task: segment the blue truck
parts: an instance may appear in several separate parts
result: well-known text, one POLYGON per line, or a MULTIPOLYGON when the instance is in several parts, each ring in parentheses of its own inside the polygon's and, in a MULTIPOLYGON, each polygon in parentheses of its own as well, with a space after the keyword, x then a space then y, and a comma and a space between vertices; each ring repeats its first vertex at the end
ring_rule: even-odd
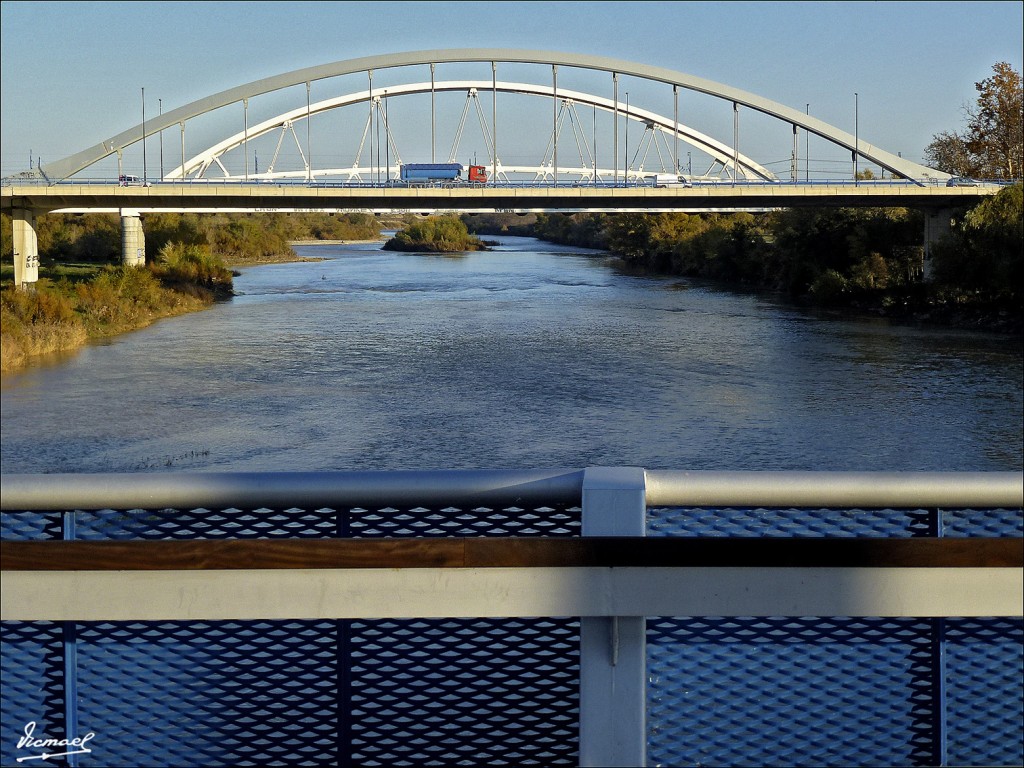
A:
MULTIPOLYGON (((463 165, 458 163, 412 163, 400 165, 400 181, 410 184, 453 183, 462 182, 463 165)), ((469 168, 468 183, 486 183, 487 175, 484 166, 471 166, 469 168)))

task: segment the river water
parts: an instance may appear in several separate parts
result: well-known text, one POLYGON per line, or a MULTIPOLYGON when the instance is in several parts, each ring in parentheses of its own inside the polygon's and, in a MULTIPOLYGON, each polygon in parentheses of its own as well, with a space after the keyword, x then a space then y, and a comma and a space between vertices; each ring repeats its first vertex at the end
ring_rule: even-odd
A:
POLYGON ((299 246, 297 252, 324 261, 247 267, 235 281, 237 297, 201 313, 174 318, 12 375, 2 380, 2 472, 287 471, 367 469, 532 468, 632 465, 654 469, 990 471, 1022 468, 1022 351, 1020 338, 816 316, 763 296, 741 295, 676 278, 628 276, 607 256, 523 238, 503 238, 492 252, 445 256, 389 253, 376 244, 299 246))

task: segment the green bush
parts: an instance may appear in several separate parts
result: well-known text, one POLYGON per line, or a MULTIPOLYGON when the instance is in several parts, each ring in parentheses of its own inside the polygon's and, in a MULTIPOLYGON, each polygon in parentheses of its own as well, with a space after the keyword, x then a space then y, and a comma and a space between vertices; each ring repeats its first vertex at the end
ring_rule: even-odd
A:
POLYGON ((30 325, 45 323, 73 323, 77 318, 74 306, 70 299, 61 293, 45 290, 28 291, 12 288, 4 289, 0 297, 0 304, 3 310, 3 326, 6 331, 9 324, 30 325))
POLYGON ((835 270, 829 269, 820 274, 811 285, 809 291, 811 296, 817 301, 823 304, 840 304, 846 299, 849 287, 848 280, 835 270))
POLYGON ((205 287, 215 292, 229 290, 232 283, 232 274, 224 265, 220 257, 214 254, 208 246, 203 245, 168 242, 160 250, 151 266, 151 271, 163 282, 173 287, 182 284, 191 284, 205 287))
POLYGON ((4 371, 21 366, 30 356, 76 347, 84 341, 87 334, 84 324, 75 311, 74 302, 61 291, 41 290, 27 291, 9 287, 0 292, 0 366, 4 371))

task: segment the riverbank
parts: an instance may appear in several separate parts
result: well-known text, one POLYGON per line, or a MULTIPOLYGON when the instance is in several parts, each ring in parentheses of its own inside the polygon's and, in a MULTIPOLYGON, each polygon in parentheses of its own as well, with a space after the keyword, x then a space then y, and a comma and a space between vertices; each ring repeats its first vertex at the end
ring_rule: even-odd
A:
POLYGON ((1024 329, 1024 298, 1020 292, 1024 253, 1021 224, 1024 219, 1024 188, 1017 184, 957 215, 958 226, 932 246, 927 263, 921 241, 923 213, 906 209, 784 209, 755 216, 751 214, 626 213, 613 216, 580 213, 566 216, 538 215, 533 234, 554 243, 606 249, 634 268, 661 275, 713 281, 726 290, 765 290, 780 293, 796 306, 883 318, 896 322, 1018 334, 1024 329))
POLYGON ((31 293, 10 288, 0 293, 0 372, 11 372, 25 368, 44 356, 59 352, 72 352, 91 342, 145 328, 158 320, 204 310, 214 304, 220 297, 217 292, 195 284, 170 287, 161 284, 147 272, 138 271, 138 276, 99 281, 69 292, 44 284, 31 293))
MULTIPOLYGON (((102 306, 97 312, 95 290, 77 287, 91 285, 84 274, 79 275, 75 287, 63 285, 63 271, 49 279, 44 275, 32 292, 16 291, 12 286, 4 288, 2 302, 2 330, 0 334, 0 372, 11 372, 22 369, 50 354, 72 352, 93 341, 142 329, 159 320, 204 310, 231 295, 231 283, 225 274, 221 278, 227 282, 215 287, 172 276, 162 285, 150 285, 144 276, 149 270, 137 271, 140 280, 118 280, 115 288, 104 282, 102 306), (145 284, 145 290, 137 291, 139 284, 145 284)), ((286 253, 257 255, 250 257, 234 255, 224 265, 227 270, 272 264, 319 262, 325 259, 300 255, 291 250, 286 253)), ((384 242, 384 238, 368 239, 309 239, 289 241, 288 246, 373 244, 384 242)), ((97 281, 103 273, 100 267, 92 267, 92 278, 97 281)), ((125 276, 124 268, 115 268, 117 274, 125 276)))
POLYGON ((49 265, 28 291, 8 285, 0 293, 0 370, 10 371, 22 368, 47 353, 74 351, 90 341, 111 337, 145 327, 160 319, 197 311, 233 295, 233 272, 205 248, 194 245, 173 244, 161 249, 159 261, 142 267, 99 265, 76 272, 73 280, 64 275, 60 265, 49 265))

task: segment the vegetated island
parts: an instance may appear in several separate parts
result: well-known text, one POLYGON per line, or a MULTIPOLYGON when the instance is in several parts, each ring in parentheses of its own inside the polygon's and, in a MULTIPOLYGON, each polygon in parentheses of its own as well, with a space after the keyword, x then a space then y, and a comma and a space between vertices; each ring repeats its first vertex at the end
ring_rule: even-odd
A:
POLYGON ((458 217, 451 215, 429 217, 424 220, 411 223, 384 244, 383 250, 409 252, 448 253, 474 251, 483 251, 488 249, 488 244, 469 233, 465 223, 458 217))

